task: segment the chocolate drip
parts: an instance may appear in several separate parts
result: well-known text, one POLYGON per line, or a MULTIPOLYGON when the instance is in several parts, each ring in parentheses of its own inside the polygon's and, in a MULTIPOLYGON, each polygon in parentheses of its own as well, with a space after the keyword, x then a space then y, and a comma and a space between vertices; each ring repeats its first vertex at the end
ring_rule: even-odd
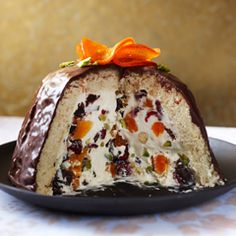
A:
POLYGON ((140 73, 148 72, 156 76, 158 81, 164 87, 168 90, 175 88, 183 95, 190 107, 190 112, 193 122, 199 127, 207 145, 208 145, 215 168, 219 172, 218 166, 209 145, 207 135, 203 121, 201 117, 192 93, 188 90, 187 86, 172 75, 158 70, 156 66, 140 67, 135 67, 126 69, 112 65, 106 66, 97 66, 80 68, 75 66, 62 69, 50 74, 43 80, 41 88, 38 91, 33 104, 23 123, 16 145, 15 150, 13 154, 11 166, 9 172, 9 178, 13 184, 32 191, 36 191, 36 172, 38 161, 50 128, 52 122, 54 117, 59 100, 63 97, 63 93, 73 80, 85 75, 86 73, 102 69, 108 67, 115 67, 120 73, 120 77, 124 77, 134 71, 140 73))

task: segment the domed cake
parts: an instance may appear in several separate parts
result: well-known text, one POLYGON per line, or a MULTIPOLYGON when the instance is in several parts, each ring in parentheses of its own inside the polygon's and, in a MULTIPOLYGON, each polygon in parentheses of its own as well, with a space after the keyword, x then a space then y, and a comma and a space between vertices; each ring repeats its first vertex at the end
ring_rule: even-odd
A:
MULTIPOLYGON (((112 186, 119 182, 125 182, 142 188, 153 184, 164 187, 187 187, 192 188, 211 187, 224 183, 219 173, 216 161, 210 148, 205 128, 192 94, 184 84, 163 67, 158 65, 146 58, 141 58, 137 50, 134 58, 127 56, 119 56, 131 45, 136 46, 140 52, 147 50, 144 46, 133 43, 128 43, 123 46, 117 45, 111 49, 110 54, 101 60, 83 50, 86 45, 83 41, 77 49, 81 59, 79 63, 72 62, 67 64, 68 66, 48 75, 43 81, 41 87, 38 91, 33 104, 23 123, 17 142, 13 156, 9 174, 10 179, 14 185, 43 194, 54 195, 75 194, 82 190, 91 189, 100 189, 107 186, 112 186)), ((92 44, 89 49, 99 46, 92 44)), ((101 45, 99 49, 104 49, 105 45, 101 45)), ((153 48, 153 53, 159 50, 153 48)))

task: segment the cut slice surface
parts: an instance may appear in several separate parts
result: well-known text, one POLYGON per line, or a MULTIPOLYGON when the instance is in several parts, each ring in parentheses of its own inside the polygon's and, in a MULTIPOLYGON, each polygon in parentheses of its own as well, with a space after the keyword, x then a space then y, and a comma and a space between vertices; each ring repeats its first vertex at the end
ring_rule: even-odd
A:
POLYGON ((131 69, 121 76, 119 70, 115 69, 103 69, 89 73, 85 76, 72 82, 65 92, 59 104, 49 132, 48 138, 43 148, 37 170, 37 192, 49 194, 75 194, 79 191, 92 188, 100 188, 120 181, 124 181, 141 186, 151 184, 167 187, 192 186, 190 187, 213 186, 222 182, 212 163, 211 154, 207 144, 203 137, 200 129, 192 120, 189 105, 182 93, 170 84, 164 85, 160 74, 145 70, 141 73, 131 69), (57 152, 54 146, 56 142, 58 145, 57 152))

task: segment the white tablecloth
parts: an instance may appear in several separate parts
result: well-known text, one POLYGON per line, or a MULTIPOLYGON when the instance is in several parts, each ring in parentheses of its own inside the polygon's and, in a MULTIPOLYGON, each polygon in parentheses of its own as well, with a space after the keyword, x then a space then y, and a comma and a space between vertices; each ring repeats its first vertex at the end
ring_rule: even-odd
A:
MULTIPOLYGON (((68 235, 78 236, 97 235, 143 235, 147 236, 164 235, 236 235, 236 189, 235 189, 209 202, 199 206, 183 210, 170 213, 129 217, 106 217, 82 216, 78 214, 68 214, 50 211, 33 206, 16 199, 5 193, 0 190, 0 236, 10 235, 14 236, 21 235, 28 235, 32 236, 43 235, 68 235)), ((22 122, 22 118, 14 117, 0 117, 0 144, 16 139, 20 126, 22 122)), ((236 144, 236 128, 207 127, 209 136, 219 138, 236 144)))

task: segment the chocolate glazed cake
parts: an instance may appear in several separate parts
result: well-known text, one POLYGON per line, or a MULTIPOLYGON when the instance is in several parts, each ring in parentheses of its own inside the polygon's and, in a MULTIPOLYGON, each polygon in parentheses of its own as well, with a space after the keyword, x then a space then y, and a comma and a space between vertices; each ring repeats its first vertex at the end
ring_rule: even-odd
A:
POLYGON ((75 194, 84 189, 100 189, 106 186, 111 186, 119 182, 125 182, 142 188, 150 184, 157 184, 163 187, 189 187, 193 188, 210 187, 224 183, 220 175, 215 158, 210 148, 204 125, 192 94, 184 84, 171 74, 158 69, 158 66, 144 66, 124 68, 114 65, 90 66, 82 68, 75 66, 65 68, 48 75, 44 80, 36 96, 32 107, 25 119, 17 141, 9 173, 10 180, 15 185, 29 190, 48 195, 62 194, 75 194))

